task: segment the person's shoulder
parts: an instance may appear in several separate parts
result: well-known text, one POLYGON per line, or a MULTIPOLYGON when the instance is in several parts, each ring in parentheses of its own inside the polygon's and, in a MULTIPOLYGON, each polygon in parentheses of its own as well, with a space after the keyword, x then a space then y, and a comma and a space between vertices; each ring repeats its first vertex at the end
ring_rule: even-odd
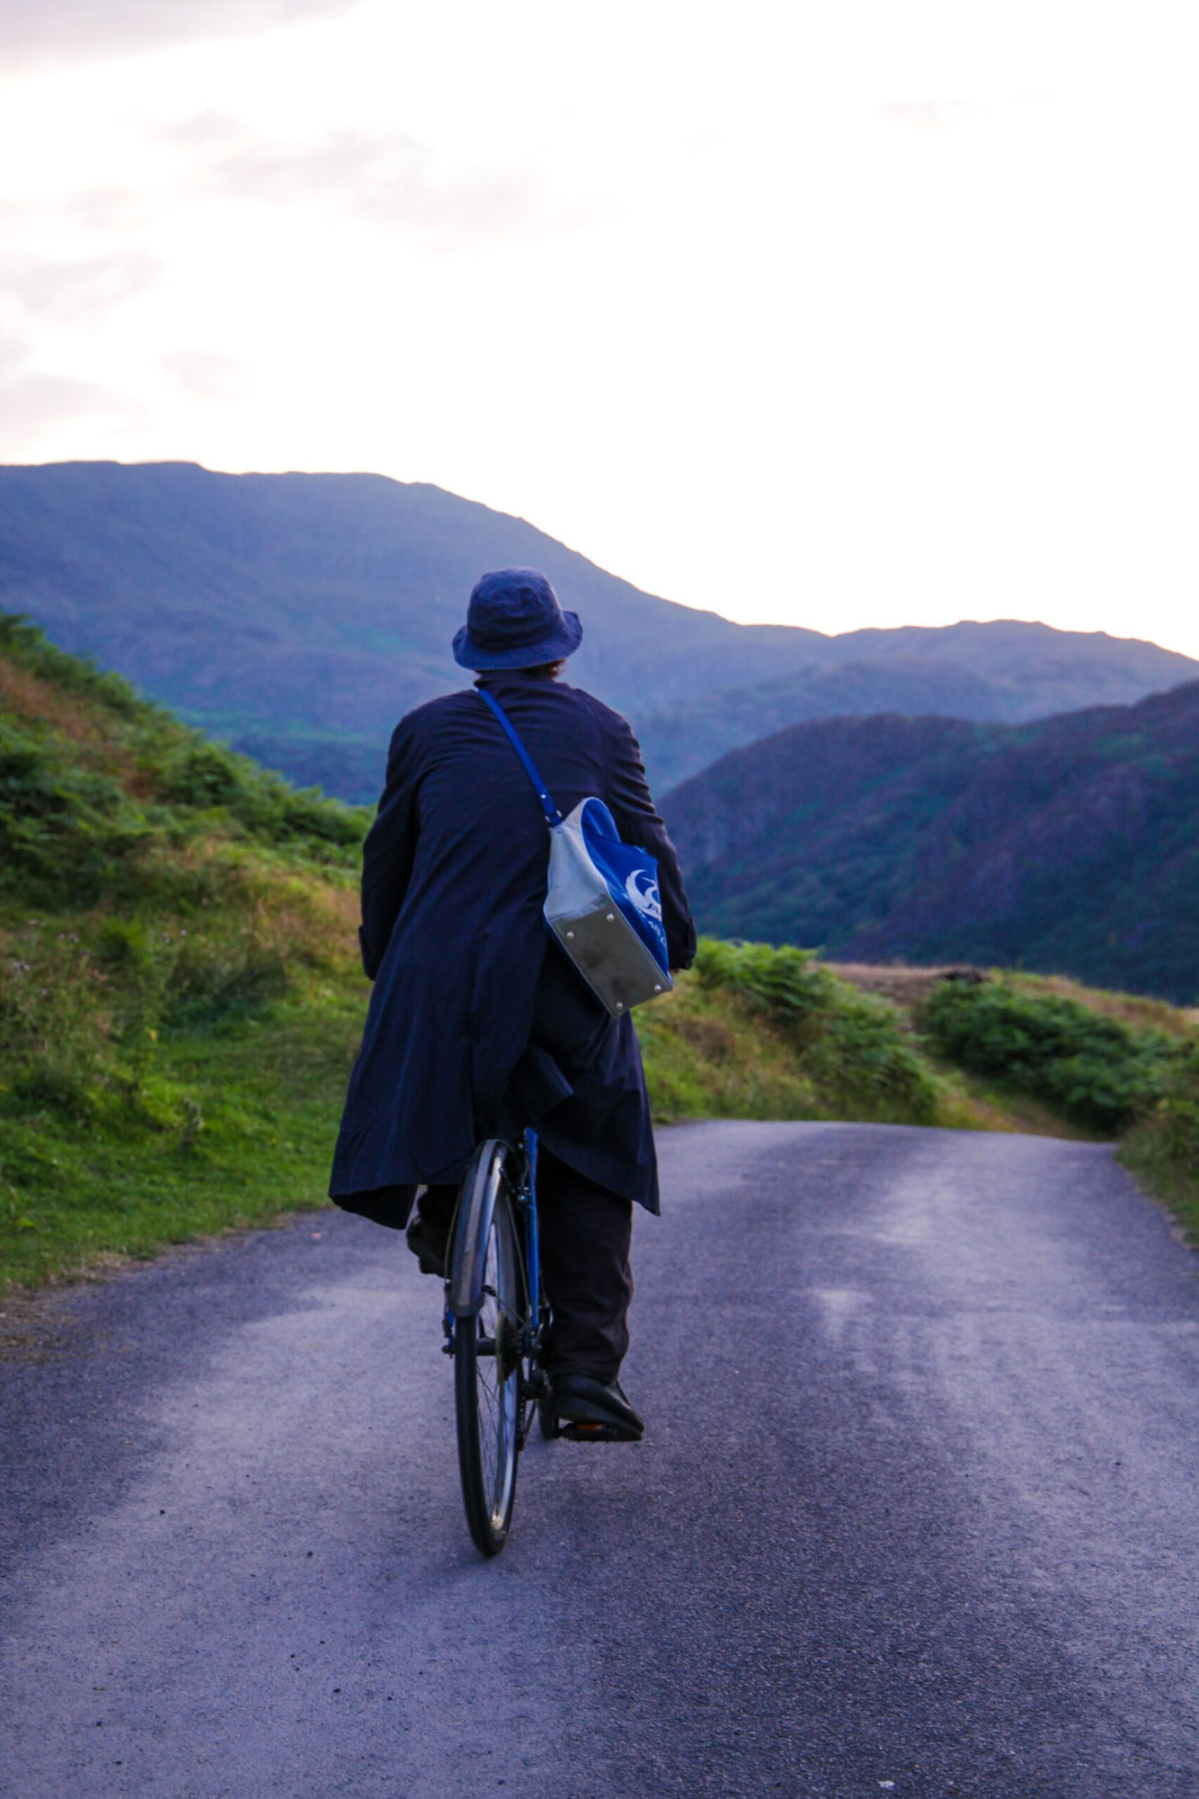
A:
POLYGON ((559 681, 554 684, 557 691, 569 695, 594 717, 597 723, 608 732, 622 736, 631 735, 631 728, 626 719, 616 710, 583 689, 559 681))
POLYGON ((430 752, 450 720, 456 715, 460 718, 469 714, 476 700, 472 689, 464 688, 424 702, 403 715, 393 729, 389 742, 388 767, 391 772, 406 764, 412 770, 420 766, 424 757, 430 752))
POLYGON ((422 731, 437 727, 456 714, 468 713, 475 708, 477 697, 474 689, 465 687, 449 693, 437 696, 420 704, 403 715, 395 728, 396 735, 402 732, 412 735, 419 735, 422 731))

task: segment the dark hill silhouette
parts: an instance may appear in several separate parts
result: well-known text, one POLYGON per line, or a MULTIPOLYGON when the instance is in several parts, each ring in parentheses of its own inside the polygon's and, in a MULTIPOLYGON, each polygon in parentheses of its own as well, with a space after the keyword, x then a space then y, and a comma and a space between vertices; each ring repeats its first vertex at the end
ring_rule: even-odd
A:
POLYGON ((1016 727, 933 717, 881 716, 800 724, 729 755, 673 792, 665 808, 700 925, 712 933, 820 946, 839 960, 937 962, 957 959, 1074 975, 1092 984, 1160 995, 1185 1005, 1199 1001, 1199 681, 1127 707, 1098 707, 1016 727))
POLYGON ((1199 664, 1148 644, 1013 622, 827 635, 783 626, 744 626, 642 593, 524 522, 424 484, 403 484, 373 475, 223 475, 188 464, 73 463, 0 469, 0 607, 30 614, 65 650, 92 655, 183 715, 296 778, 355 800, 375 797, 389 729, 404 710, 465 679, 450 660, 449 643, 479 572, 508 563, 540 565, 584 620, 587 634, 571 675, 628 714, 645 737, 651 774, 662 789, 740 743, 802 717, 851 710, 950 711, 978 718, 1029 717, 1075 705, 1128 701, 1199 674, 1199 664))

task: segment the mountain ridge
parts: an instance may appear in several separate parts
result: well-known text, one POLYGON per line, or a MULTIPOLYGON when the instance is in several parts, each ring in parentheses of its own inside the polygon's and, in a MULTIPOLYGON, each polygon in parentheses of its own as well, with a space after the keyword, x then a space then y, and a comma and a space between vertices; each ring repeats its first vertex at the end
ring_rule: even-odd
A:
POLYGON ((925 706, 943 688, 942 712, 971 689, 974 711, 1029 714, 1105 698, 1126 700, 1199 674, 1199 663, 1155 645, 1010 621, 828 635, 799 626, 745 625, 648 594, 527 523, 426 483, 401 483, 373 474, 224 474, 184 462, 145 464, 74 462, 0 467, 0 607, 26 613, 68 651, 92 655, 183 716, 291 776, 355 800, 376 796, 389 731, 404 710, 470 679, 452 663, 449 646, 478 573, 509 562, 540 565, 584 620, 586 634, 571 675, 627 714, 644 738, 651 779, 663 790, 741 741, 835 704, 851 689, 868 708, 925 706))

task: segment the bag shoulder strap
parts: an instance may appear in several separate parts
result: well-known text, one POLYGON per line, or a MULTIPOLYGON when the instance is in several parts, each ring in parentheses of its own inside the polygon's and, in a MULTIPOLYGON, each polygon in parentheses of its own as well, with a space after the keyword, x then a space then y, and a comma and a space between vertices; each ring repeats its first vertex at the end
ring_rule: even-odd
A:
POLYGON ((563 823, 563 817, 546 788, 533 762, 505 711, 494 697, 485 689, 480 687, 475 690, 491 709, 509 739, 538 795, 548 824, 551 829, 563 823))

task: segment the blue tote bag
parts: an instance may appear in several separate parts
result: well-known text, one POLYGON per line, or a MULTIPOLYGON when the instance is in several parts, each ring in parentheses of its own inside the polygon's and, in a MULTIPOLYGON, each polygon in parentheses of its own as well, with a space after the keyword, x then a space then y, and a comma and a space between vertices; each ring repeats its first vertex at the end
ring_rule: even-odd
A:
POLYGON ((520 759, 540 799, 550 832, 548 887, 544 911, 547 923, 570 959, 611 1015, 617 1018, 632 1007, 672 989, 666 935, 663 923, 656 860, 642 849, 623 843, 609 808, 597 797, 584 798, 565 819, 554 803, 507 714, 491 694, 482 688, 476 690, 494 713, 520 759))

